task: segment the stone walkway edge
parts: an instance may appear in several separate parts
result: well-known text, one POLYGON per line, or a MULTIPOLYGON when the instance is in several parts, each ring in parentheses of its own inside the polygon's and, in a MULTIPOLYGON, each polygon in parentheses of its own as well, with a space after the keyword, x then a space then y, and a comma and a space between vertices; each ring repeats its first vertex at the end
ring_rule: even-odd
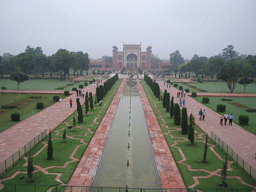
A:
POLYGON ((140 82, 141 81, 137 79, 138 88, 140 93, 140 95, 142 102, 143 108, 145 115, 147 126, 149 130, 153 148, 156 162, 162 185, 163 188, 186 188, 183 179, 181 175, 174 159, 167 143, 159 125, 157 119, 155 115, 143 88, 140 82))
MULTIPOLYGON (((68 186, 66 190, 70 190, 69 186, 81 186, 79 187, 86 186, 91 186, 97 170, 103 151, 108 135, 113 120, 115 115, 116 110, 118 106, 121 96, 121 94, 125 85, 126 80, 123 80, 110 105, 100 124, 97 129, 93 137, 86 150, 81 159, 70 180, 68 184, 68 186)), ((71 190, 73 191, 73 187, 71 190)), ((79 188, 78 191, 80 190, 79 188)))

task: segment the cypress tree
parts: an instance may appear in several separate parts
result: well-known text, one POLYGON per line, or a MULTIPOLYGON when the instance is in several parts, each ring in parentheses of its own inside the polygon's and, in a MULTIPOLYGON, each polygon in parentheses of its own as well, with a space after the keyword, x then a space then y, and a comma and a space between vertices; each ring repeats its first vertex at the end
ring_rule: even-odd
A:
POLYGON ((66 135, 66 129, 64 129, 63 136, 62 137, 65 143, 66 135))
POLYGON ((85 101, 85 113, 87 114, 89 110, 89 103, 88 92, 86 92, 85 101))
POLYGON ((174 113, 174 98, 173 95, 171 99, 170 110, 170 116, 173 117, 174 113))
POLYGON ((47 153, 47 160, 53 160, 53 151, 52 142, 51 135, 51 131, 50 129, 49 136, 48 144, 47 153))
POLYGON ((32 174, 34 170, 34 168, 32 164, 33 160, 32 157, 29 156, 28 159, 27 174, 29 178, 29 180, 30 184, 32 180, 31 181, 32 177, 32 174))
POLYGON ((167 92, 166 97, 166 111, 169 112, 170 106, 170 94, 171 93, 167 92))
POLYGON ((223 187, 227 187, 227 185, 228 185, 225 181, 227 177, 227 153, 226 156, 224 163, 223 161, 223 166, 221 174, 222 180, 222 184, 219 184, 223 187))
POLYGON ((204 152, 203 159, 202 163, 207 163, 206 159, 207 155, 207 147, 208 135, 206 135, 206 139, 204 148, 204 152))
POLYGON ((186 107, 183 107, 182 110, 182 123, 181 121, 182 134, 187 134, 188 124, 187 117, 188 119, 187 115, 187 111, 186 107))
POLYGON ((75 128, 76 124, 75 116, 73 116, 73 128, 75 128))
POLYGON ((188 132, 188 138, 191 143, 192 146, 194 146, 194 128, 195 124, 193 115, 192 114, 191 112, 189 119, 188 132))
POLYGON ((176 125, 180 125, 180 108, 178 104, 176 103, 175 102, 174 109, 174 124, 176 125))
POLYGON ((166 108, 166 98, 167 90, 165 90, 163 96, 163 107, 166 108))
POLYGON ((93 99, 91 91, 89 94, 89 99, 91 111, 93 108, 93 99))
POLYGON ((78 123, 83 123, 83 118, 82 109, 79 99, 75 100, 77 101, 77 105, 78 119, 78 123))

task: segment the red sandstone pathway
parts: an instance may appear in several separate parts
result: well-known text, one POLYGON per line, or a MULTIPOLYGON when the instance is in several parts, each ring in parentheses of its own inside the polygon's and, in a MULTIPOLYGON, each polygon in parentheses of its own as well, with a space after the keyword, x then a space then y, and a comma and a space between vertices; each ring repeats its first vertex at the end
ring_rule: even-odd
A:
MULTIPOLYGON (((60 91, 49 91, 33 90, 5 90, 4 93, 10 93, 25 94, 63 94, 64 92, 64 90, 60 91)), ((74 91, 70 91, 70 94, 74 94, 76 92, 74 91)))
MULTIPOLYGON (((110 128, 115 115, 116 110, 118 106, 121 96, 121 94, 125 85, 125 80, 123 80, 109 107, 99 126, 86 150, 81 159, 68 184, 68 186, 91 186, 94 177, 96 173, 101 156, 102 155, 104 146, 107 139, 110 128)), ((78 187, 79 188, 67 188, 67 190, 78 191, 82 190, 78 187)))
POLYGON ((161 181, 163 188, 185 188, 185 184, 184 183, 181 175, 173 157, 171 152, 162 132, 152 108, 151 107, 143 88, 139 80, 137 80, 138 87, 140 94, 144 111, 148 128, 150 132, 151 139, 156 161, 157 167, 160 175, 161 181))
MULTIPOLYGON (((195 118, 195 123, 206 133, 211 137, 211 131, 229 146, 246 162, 256 171, 256 162, 255 158, 256 146, 256 136, 234 123, 232 126, 226 125, 227 126, 222 126, 219 124, 220 116, 218 113, 207 107, 202 104, 194 99, 190 97, 186 97, 186 107, 188 112, 188 116, 191 112, 195 118), (199 109, 205 109, 206 115, 205 121, 200 121, 198 115, 199 109)), ((165 89, 170 93, 171 97, 174 96, 174 102, 179 104, 179 98, 177 98, 177 89, 172 86, 170 89, 165 86, 163 81, 158 81, 161 90, 164 91, 165 89)))
MULTIPOLYGON (((49 130, 53 130, 54 129, 76 110, 76 94, 74 94, 62 100, 62 102, 58 102, 55 104, 28 118, 19 123, 0 133, 0 162, 4 161, 38 135, 46 129, 49 130), (73 107, 70 109, 69 100, 71 97, 73 101, 73 107)), ((88 86, 81 90, 87 92, 92 92, 93 96, 97 90, 91 85, 88 86)), ((82 105, 85 99, 81 97, 80 101, 82 105)))

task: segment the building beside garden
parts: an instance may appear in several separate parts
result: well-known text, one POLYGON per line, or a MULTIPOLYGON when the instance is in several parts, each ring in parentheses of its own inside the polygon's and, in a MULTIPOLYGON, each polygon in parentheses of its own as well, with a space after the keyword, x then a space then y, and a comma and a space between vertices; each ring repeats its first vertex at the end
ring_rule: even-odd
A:
POLYGON ((91 60, 90 63, 90 69, 95 70, 93 69, 102 70, 116 70, 120 71, 125 68, 129 70, 135 70, 139 68, 142 69, 152 70, 156 70, 159 71, 168 69, 171 65, 168 60, 160 63, 152 63, 152 47, 148 46, 145 51, 141 51, 141 44, 123 44, 123 49, 122 51, 118 51, 118 47, 117 46, 113 46, 113 48, 112 63, 106 63, 105 61, 101 60, 91 60))

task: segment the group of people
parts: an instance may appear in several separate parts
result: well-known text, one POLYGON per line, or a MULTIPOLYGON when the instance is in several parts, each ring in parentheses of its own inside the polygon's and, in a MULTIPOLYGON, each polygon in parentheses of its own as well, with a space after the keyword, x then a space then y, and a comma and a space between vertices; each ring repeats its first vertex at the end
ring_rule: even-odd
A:
POLYGON ((183 98, 184 97, 185 99, 186 95, 186 91, 185 90, 180 92, 179 90, 177 93, 177 97, 179 98, 183 98))
POLYGON ((200 122, 202 119, 204 121, 206 114, 205 110, 200 109, 199 112, 199 118, 200 122))
POLYGON ((80 91, 82 90, 79 88, 77 88, 76 90, 77 98, 79 96, 83 98, 84 98, 84 91, 80 91))
POLYGON ((179 102, 180 103, 180 107, 185 107, 185 99, 182 100, 181 98, 179 102))
POLYGON ((232 125, 232 121, 234 117, 233 114, 228 115, 226 112, 225 114, 220 116, 220 124, 223 125, 223 121, 224 121, 224 125, 226 125, 228 120, 229 120, 229 125, 233 126, 232 125))

